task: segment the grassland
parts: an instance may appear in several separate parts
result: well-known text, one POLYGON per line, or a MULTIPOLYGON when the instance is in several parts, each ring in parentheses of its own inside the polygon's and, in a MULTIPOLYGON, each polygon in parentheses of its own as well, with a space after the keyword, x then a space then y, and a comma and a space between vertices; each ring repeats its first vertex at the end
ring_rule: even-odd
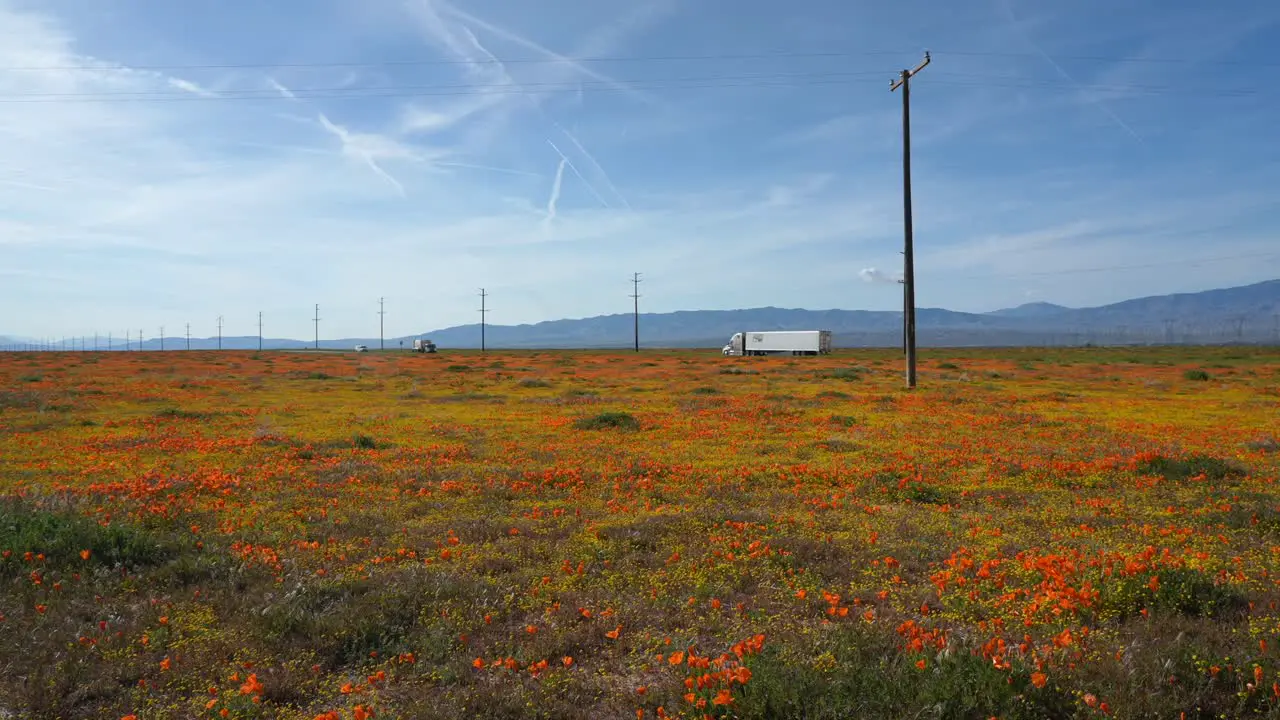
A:
POLYGON ((715 353, 505 353, 473 354, 135 353, 0 355, 0 718, 392 718, 512 717, 964 718, 1280 716, 1280 355, 1272 349, 925 351, 917 390, 904 391, 896 352, 846 352, 823 358, 724 358, 715 353))

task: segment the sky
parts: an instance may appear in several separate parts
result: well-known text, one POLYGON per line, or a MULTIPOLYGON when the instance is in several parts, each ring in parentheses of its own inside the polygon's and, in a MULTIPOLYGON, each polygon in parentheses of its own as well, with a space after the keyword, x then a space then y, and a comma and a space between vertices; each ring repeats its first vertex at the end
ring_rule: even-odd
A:
POLYGON ((1280 40, 1280 4, 1266 2, 977 0, 973 2, 578 0, 273 0, 0 0, 0 335, 39 337, 115 332, 196 336, 254 334, 262 311, 266 336, 311 338, 317 303, 322 338, 377 336, 381 298, 388 338, 478 321, 482 287, 492 324, 515 324, 631 311, 632 273, 639 271, 642 312, 763 306, 900 310, 903 232, 901 91, 890 92, 890 80, 931 53, 931 63, 911 80, 912 173, 918 306, 981 312, 1036 301, 1089 307, 1139 296, 1239 285, 1280 277, 1280 134, 1274 131, 1280 61, 1266 51, 1280 40))

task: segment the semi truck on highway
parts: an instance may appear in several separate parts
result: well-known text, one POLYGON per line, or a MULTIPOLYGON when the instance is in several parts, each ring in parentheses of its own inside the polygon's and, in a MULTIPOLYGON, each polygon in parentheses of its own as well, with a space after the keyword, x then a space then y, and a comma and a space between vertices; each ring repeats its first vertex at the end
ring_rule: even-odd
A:
POLYGON ((832 347, 832 333, 828 330, 808 330, 804 331, 756 331, 735 333, 724 347, 722 353, 726 356, 759 355, 811 355, 830 354, 832 347))

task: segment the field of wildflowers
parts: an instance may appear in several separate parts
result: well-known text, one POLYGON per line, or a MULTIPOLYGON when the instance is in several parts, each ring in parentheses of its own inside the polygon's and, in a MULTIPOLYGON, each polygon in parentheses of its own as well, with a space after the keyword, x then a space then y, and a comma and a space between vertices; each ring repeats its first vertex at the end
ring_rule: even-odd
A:
POLYGON ((847 350, 825 358, 725 358, 714 352, 361 354, 285 352, 0 354, 0 717, 121 718, 722 718, 1201 718, 1280 715, 1280 355, 1273 348, 926 350, 919 389, 903 391, 898 352, 847 350))

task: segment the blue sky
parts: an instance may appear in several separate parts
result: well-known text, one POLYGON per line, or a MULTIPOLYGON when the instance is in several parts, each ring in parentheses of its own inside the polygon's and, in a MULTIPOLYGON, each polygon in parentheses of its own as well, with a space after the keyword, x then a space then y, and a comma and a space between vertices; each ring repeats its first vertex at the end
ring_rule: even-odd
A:
POLYGON ((630 273, 641 271, 644 311, 764 306, 897 310, 902 243, 900 96, 889 92, 890 77, 931 50, 934 62, 912 82, 918 304, 979 312, 1036 300, 1084 307, 1144 295, 1244 284, 1280 276, 1280 133, 1274 132, 1280 62, 1264 51, 1280 41, 1280 5, 1264 2, 982 0, 970 3, 837 1, 517 0, 186 0, 0 0, 0 334, 53 336, 132 331, 213 334, 220 314, 227 334, 253 334, 261 310, 270 336, 311 337, 313 304, 319 303, 324 337, 377 335, 377 298, 386 297, 388 336, 477 321, 479 287, 488 288, 491 322, 505 324, 629 311, 630 273))

